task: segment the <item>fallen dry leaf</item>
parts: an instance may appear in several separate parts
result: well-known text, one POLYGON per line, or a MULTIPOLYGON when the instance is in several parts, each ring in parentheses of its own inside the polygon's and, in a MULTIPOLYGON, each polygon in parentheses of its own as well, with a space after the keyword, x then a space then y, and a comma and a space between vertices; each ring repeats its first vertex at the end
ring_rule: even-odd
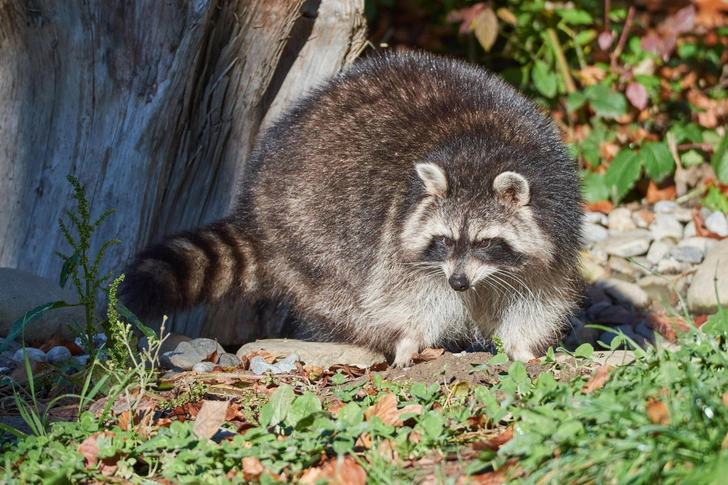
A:
POLYGON ((672 341, 677 340, 677 334, 676 329, 681 333, 687 333, 691 328, 682 320, 675 316, 671 316, 664 312, 651 312, 647 317, 646 324, 648 327, 658 332, 665 338, 672 341))
POLYGON ((84 355, 85 351, 78 345, 71 341, 65 340, 60 333, 56 332, 50 339, 44 342, 39 342, 40 346, 33 346, 47 353, 51 349, 58 346, 62 346, 67 348, 71 353, 72 356, 84 355))
POLYGON ((479 475, 463 476, 458 480, 457 485, 501 485, 507 483, 507 479, 504 472, 500 471, 493 471, 491 472, 487 472, 479 475))
POLYGON ((590 393, 594 391, 603 387, 609 379, 609 372, 614 368, 610 365, 604 365, 599 367, 589 380, 587 382, 582 389, 582 394, 590 393))
MULTIPOLYGON (((93 434, 87 438, 78 446, 77 450, 84 458, 86 469, 91 469, 95 467, 99 464, 97 440, 102 436, 114 438, 115 433, 107 431, 93 434)), ((107 457, 102 459, 98 469, 105 476, 113 475, 118 469, 117 463, 121 457, 120 452, 111 457, 107 457)))
POLYGON ((437 348, 435 349, 431 348, 427 348, 418 353, 412 354, 412 359, 415 364, 434 360, 441 356, 444 352, 444 348, 437 348))
MULTIPOLYGON (((10 379, 16 382, 22 381, 28 378, 26 370, 26 366, 23 364, 17 367, 10 375, 10 379)), ((38 374, 50 365, 45 362, 38 362, 30 359, 30 366, 31 372, 34 376, 38 374)))
POLYGON ((513 439, 513 427, 508 427, 505 431, 494 437, 489 439, 480 440, 472 444, 472 448, 475 450, 485 450, 496 451, 503 445, 512 439, 513 439))
POLYGON ((207 401, 203 401, 202 406, 197 414, 193 427, 193 431, 199 438, 211 438, 218 430, 220 426, 225 420, 229 403, 228 401, 207 401))
POLYGON ((265 469, 260 461, 257 457, 251 456, 242 458, 242 470, 246 481, 257 481, 261 474, 265 472, 265 469))
POLYGON ((650 400, 647 405, 646 409, 646 413, 648 417, 652 423, 657 424, 666 425, 670 423, 669 411, 666 405, 663 401, 657 400, 650 400))
POLYGON ((663 189, 659 189, 657 185, 652 181, 650 180, 645 197, 646 201, 651 204, 653 204, 658 201, 669 200, 675 200, 677 193, 675 185, 668 186, 663 189))
POLYGON ((395 395, 390 393, 379 399, 377 403, 369 407, 365 413, 365 417, 368 422, 374 416, 380 417, 384 424, 399 426, 404 425, 400 418, 403 414, 410 413, 420 414, 422 411, 422 406, 416 404, 408 405, 400 409, 397 408, 397 399, 395 395))
POLYGON ((307 485, 314 485, 320 480, 328 480, 329 485, 365 485, 366 481, 366 472, 351 455, 347 455, 342 459, 332 458, 320 467, 310 469, 305 472, 299 481, 300 484, 307 485))
POLYGON ((725 406, 728 407, 728 391, 727 391, 723 394, 722 399, 722 400, 725 406))
POLYGON ((610 201, 604 200, 593 203, 587 205, 587 210, 591 212, 599 212, 608 215, 614 208, 614 204, 610 201))

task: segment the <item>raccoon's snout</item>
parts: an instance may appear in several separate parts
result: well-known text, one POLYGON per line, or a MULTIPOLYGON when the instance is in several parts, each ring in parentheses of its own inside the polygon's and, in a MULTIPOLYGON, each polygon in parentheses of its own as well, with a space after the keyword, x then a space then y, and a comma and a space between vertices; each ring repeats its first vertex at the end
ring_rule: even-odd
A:
POLYGON ((466 291, 469 287, 469 282, 467 276, 462 274, 453 274, 448 281, 450 285, 454 290, 459 291, 466 291))

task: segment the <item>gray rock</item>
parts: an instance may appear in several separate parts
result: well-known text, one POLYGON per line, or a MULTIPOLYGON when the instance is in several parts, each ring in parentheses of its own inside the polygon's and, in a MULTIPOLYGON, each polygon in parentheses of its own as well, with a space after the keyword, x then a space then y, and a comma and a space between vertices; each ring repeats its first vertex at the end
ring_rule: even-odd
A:
POLYGON ((696 228, 694 221, 689 221, 685 226, 683 233, 683 239, 685 239, 696 236, 697 233, 696 228))
MULTIPOLYGON (((6 337, 15 322, 27 312, 37 307, 50 302, 62 300, 71 303, 78 303, 78 297, 77 293, 69 289, 61 289, 58 283, 24 271, 8 268, 0 268, 0 337, 6 337)), ((58 331, 65 340, 71 341, 75 340, 75 334, 70 330, 69 325, 85 325, 85 310, 81 307, 70 307, 45 312, 40 319, 26 326, 25 331, 25 342, 31 342, 35 340, 46 341, 58 331)))
POLYGON ((677 203, 673 201, 669 201, 665 200, 666 201, 658 201, 654 204, 653 211, 656 213, 669 212, 673 211, 679 207, 677 203))
POLYGON ((694 314, 708 314, 717 312, 716 288, 722 306, 728 307, 728 239, 724 239, 708 252, 703 262, 698 267, 687 294, 688 309, 694 314))
POLYGON ((675 216, 674 214, 668 213, 659 213, 650 226, 650 231, 652 234, 654 239, 658 241, 665 238, 672 238, 679 241, 683 235, 683 226, 675 216))
POLYGON ((213 371, 216 365, 211 362, 202 362, 195 364, 192 368, 193 371, 199 373, 208 373, 213 371))
MULTIPOLYGON (((21 344, 15 341, 12 341, 8 343, 7 353, 8 352, 12 352, 13 356, 18 349, 22 348, 21 344)), ((1 346, 5 343, 5 339, 4 338, 0 338, 0 346, 1 346)))
POLYGON ((682 263, 671 257, 670 258, 664 259, 659 262, 656 269, 657 272, 663 275, 680 274, 683 270, 682 263))
POLYGON ((295 364, 289 362, 284 359, 284 361, 273 364, 268 363, 260 356, 254 356, 250 362, 250 370, 256 374, 264 374, 269 371, 273 374, 279 374, 288 373, 296 370, 295 364))
POLYGON ((195 364, 200 363, 208 354, 203 355, 195 352, 182 352, 172 351, 160 355, 160 362, 163 367, 167 369, 174 369, 191 370, 195 364))
POLYGON ((29 360, 40 362, 46 362, 47 358, 46 353, 39 349, 31 348, 27 348, 21 349, 17 350, 13 357, 13 360, 19 363, 24 363, 24 353, 27 354, 29 360))
POLYGON ((640 276, 644 275, 651 274, 651 269, 653 265, 646 257, 642 256, 636 256, 630 261, 630 265, 633 269, 635 274, 640 276))
POLYGON ((195 351, 191 344, 190 343, 191 339, 189 340, 184 340, 180 341, 174 349, 175 352, 187 353, 188 352, 193 352, 195 351))
POLYGON ((636 284, 624 281, 614 278, 608 278, 595 283, 596 286, 603 288, 606 293, 618 304, 628 304, 637 309, 644 309, 649 305, 651 300, 648 294, 636 284))
POLYGON ((217 350, 218 356, 226 352, 223 347, 213 339, 205 338, 197 338, 187 342, 192 348, 194 352, 205 355, 209 355, 217 350))
POLYGON ((287 339, 268 339, 246 344, 241 347, 236 354, 240 358, 258 350, 265 350, 275 356, 286 356, 296 353, 305 364, 317 366, 327 369, 333 365, 342 364, 355 365, 361 367, 368 367, 375 363, 387 360, 382 353, 374 351, 354 345, 331 342, 315 342, 287 339))
POLYGON ((575 317, 570 317, 569 322, 573 329, 570 331, 565 343, 572 348, 575 348, 584 343, 588 343, 594 346, 596 343, 597 339, 602 332, 601 330, 593 328, 588 328, 584 322, 575 317))
POLYGON ((637 228, 648 229, 650 222, 645 218, 644 211, 636 211, 632 213, 632 220, 636 227, 637 228))
POLYGON ((608 216, 608 227, 610 230, 622 232, 630 231, 636 229, 636 226, 632 219, 630 210, 624 207, 620 207, 613 210, 608 216))
POLYGON ((649 231, 642 229, 637 229, 627 232, 615 234, 603 241, 597 244, 595 248, 601 248, 608 254, 623 257, 630 257, 644 255, 648 250, 653 237, 649 231))
POLYGON ((699 263, 703 260, 704 256, 703 251, 699 247, 683 245, 679 245, 672 249, 670 254, 675 260, 683 262, 694 263, 699 263))
POLYGON ((69 349, 63 346, 57 346, 52 348, 47 352, 46 356, 49 363, 54 364, 58 364, 63 363, 73 358, 69 349))
POLYGON ((592 257, 595 262, 606 263, 609 257, 608 253, 605 251, 603 247, 597 246, 589 250, 589 253, 592 257))
POLYGON ((602 213, 598 212, 585 212, 585 222, 593 224, 598 224, 606 227, 608 224, 608 220, 607 216, 602 213))
POLYGON ((602 241, 609 236, 608 230, 599 225, 588 223, 583 226, 585 240, 589 243, 597 243, 602 241))
POLYGON ((647 260, 656 265, 660 263, 664 259, 669 256, 671 250, 675 247, 674 243, 668 240, 661 241, 654 241, 651 245, 649 250, 646 256, 647 260))
POLYGON ((714 212, 704 221, 706 229, 722 237, 728 236, 728 221, 723 213, 719 211, 714 212))
POLYGON ((74 359, 78 364, 82 365, 86 365, 88 362, 90 358, 90 355, 81 355, 79 356, 75 356, 74 359))
POLYGON ((229 353, 225 353, 219 356, 218 365, 222 367, 236 367, 241 365, 241 360, 234 354, 229 353))

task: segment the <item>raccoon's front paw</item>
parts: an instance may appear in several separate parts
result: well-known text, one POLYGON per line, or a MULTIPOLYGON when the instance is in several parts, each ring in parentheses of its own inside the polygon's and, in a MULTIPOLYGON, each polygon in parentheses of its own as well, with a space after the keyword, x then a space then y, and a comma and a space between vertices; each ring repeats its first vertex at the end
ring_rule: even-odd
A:
POLYGON ((392 366, 394 367, 403 368, 410 367, 413 361, 412 356, 420 351, 421 345, 417 340, 407 337, 406 337, 398 342, 395 352, 395 358, 392 366))

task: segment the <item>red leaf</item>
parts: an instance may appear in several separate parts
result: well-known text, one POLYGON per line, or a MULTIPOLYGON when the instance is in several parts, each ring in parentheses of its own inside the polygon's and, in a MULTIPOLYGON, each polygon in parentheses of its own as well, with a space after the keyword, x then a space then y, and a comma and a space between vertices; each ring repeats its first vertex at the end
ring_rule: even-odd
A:
POLYGON ((696 10, 694 5, 689 5, 681 9, 673 15, 666 19, 663 25, 663 29, 677 34, 691 32, 694 26, 696 10))
POLYGON ((611 365, 605 365, 600 367, 599 367, 593 375, 589 380, 583 387, 581 393, 583 394, 587 394, 592 392, 603 387, 610 378, 609 373, 610 370, 613 369, 611 365))
POLYGON ((632 82, 628 84, 625 94, 627 98, 632 104, 634 106, 640 110, 642 110, 646 108, 648 101, 648 94, 646 88, 640 83, 636 82, 632 82))

